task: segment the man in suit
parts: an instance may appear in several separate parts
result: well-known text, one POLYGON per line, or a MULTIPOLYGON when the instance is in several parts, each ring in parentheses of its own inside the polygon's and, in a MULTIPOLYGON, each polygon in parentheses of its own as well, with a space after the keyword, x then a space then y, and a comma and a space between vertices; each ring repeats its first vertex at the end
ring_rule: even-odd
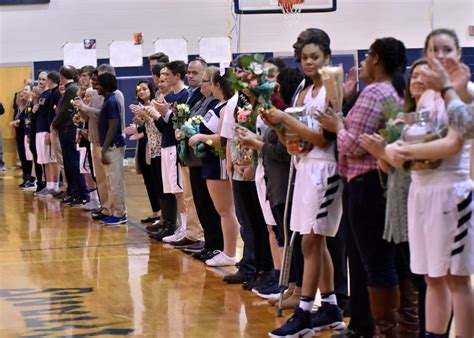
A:
POLYGON ((76 83, 77 77, 77 71, 74 67, 66 65, 60 68, 60 85, 65 86, 65 92, 59 105, 59 108, 56 116, 52 123, 52 132, 58 133, 63 155, 64 168, 67 182, 68 182, 67 195, 61 202, 73 206, 80 206, 89 202, 89 193, 83 175, 80 174, 79 159, 79 153, 76 146, 76 136, 77 128, 73 122, 73 117, 75 113, 75 109, 73 103, 78 93, 79 87, 76 83))

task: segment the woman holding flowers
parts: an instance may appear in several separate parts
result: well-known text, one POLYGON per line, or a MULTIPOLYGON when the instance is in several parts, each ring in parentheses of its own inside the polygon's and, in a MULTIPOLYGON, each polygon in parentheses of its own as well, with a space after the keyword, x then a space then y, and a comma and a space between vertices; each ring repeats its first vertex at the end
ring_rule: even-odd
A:
POLYGON ((232 97, 233 92, 229 84, 224 76, 220 75, 218 67, 208 67, 205 72, 202 79, 203 82, 210 81, 210 88, 213 96, 219 99, 219 103, 205 114, 199 126, 200 133, 193 136, 189 139, 189 144, 194 147, 200 143, 206 144, 206 150, 205 155, 201 158, 203 166, 202 173, 207 182, 208 189, 215 207, 221 218, 221 223, 224 240, 224 250, 206 260, 206 264, 210 266, 221 266, 234 265, 237 263, 236 250, 239 225, 235 213, 232 190, 227 174, 225 161, 216 153, 215 148, 220 146, 220 137, 219 132, 221 125, 221 111, 226 106, 227 100, 232 97))
POLYGON ((326 90, 319 71, 324 66, 328 64, 331 54, 329 37, 324 33, 304 40, 301 49, 301 60, 304 73, 312 83, 307 90, 302 92, 297 101, 302 101, 306 109, 310 114, 308 125, 301 123, 289 115, 275 110, 270 112, 267 118, 271 123, 282 123, 286 132, 296 134, 303 140, 312 144, 313 148, 307 153, 300 154, 296 167, 297 171, 296 175, 290 226, 292 231, 298 231, 302 236, 302 250, 304 257, 304 269, 302 290, 299 306, 295 311, 293 317, 281 327, 271 332, 269 336, 276 337, 301 336, 308 337, 315 333, 313 329, 318 331, 326 329, 341 329, 345 327, 341 311, 337 305, 333 281, 333 264, 326 245, 326 236, 334 237, 337 232, 342 214, 342 183, 338 173, 334 138, 328 133, 324 133, 318 122, 312 118, 318 111, 323 111, 326 103, 326 90), (310 314, 318 287, 322 296, 322 305, 315 314, 310 314))

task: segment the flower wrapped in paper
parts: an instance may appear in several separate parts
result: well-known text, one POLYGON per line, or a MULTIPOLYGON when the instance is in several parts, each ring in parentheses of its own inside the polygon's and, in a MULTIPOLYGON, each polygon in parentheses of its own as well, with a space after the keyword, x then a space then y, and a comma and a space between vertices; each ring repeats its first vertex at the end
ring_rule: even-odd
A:
POLYGON ((257 111, 261 108, 268 109, 272 107, 271 97, 277 84, 276 82, 267 80, 268 76, 268 70, 264 66, 264 54, 250 54, 248 55, 244 55, 239 58, 239 66, 235 68, 233 72, 230 73, 229 80, 233 89, 240 92, 247 91, 256 98, 257 103, 254 105, 257 111))
MULTIPOLYGON (((201 116, 197 116, 190 118, 185 122, 181 126, 179 130, 185 137, 189 138, 199 133, 199 126, 204 117, 201 116)), ((205 152, 206 146, 201 142, 197 142, 194 147, 194 152, 196 157, 200 158, 205 156, 205 152)), ((183 140, 180 142, 184 141, 186 146, 180 146, 179 151, 179 155, 182 160, 186 157, 187 147, 187 143, 183 140)))
POLYGON ((176 131, 176 129, 180 129, 185 123, 188 119, 190 114, 190 109, 188 105, 186 104, 177 104, 173 106, 173 115, 172 119, 173 123, 173 127, 176 131))
POLYGON ((329 104, 332 108, 334 112, 338 112, 342 111, 342 107, 344 94, 343 87, 344 78, 342 65, 336 67, 330 66, 325 66, 319 69, 318 71, 321 76, 321 79, 326 90, 326 98, 329 104))

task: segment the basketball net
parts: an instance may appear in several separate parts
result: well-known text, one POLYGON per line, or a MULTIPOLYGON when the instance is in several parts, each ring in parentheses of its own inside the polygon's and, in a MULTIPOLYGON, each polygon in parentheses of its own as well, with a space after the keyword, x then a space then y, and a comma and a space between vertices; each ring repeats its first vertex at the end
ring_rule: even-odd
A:
POLYGON ((278 0, 278 4, 280 7, 284 15, 284 22, 286 26, 292 27, 296 27, 298 24, 298 20, 299 16, 297 15, 301 13, 301 8, 294 8, 294 5, 300 4, 304 4, 304 0, 278 0))

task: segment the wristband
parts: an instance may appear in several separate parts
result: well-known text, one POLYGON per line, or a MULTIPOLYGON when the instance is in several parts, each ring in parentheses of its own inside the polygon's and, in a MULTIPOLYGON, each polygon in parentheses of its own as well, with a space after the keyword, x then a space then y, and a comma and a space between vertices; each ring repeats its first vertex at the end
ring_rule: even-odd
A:
POLYGON ((452 86, 448 86, 444 87, 441 91, 441 96, 444 100, 445 96, 445 93, 446 95, 447 91, 452 90, 454 90, 454 87, 452 86))

